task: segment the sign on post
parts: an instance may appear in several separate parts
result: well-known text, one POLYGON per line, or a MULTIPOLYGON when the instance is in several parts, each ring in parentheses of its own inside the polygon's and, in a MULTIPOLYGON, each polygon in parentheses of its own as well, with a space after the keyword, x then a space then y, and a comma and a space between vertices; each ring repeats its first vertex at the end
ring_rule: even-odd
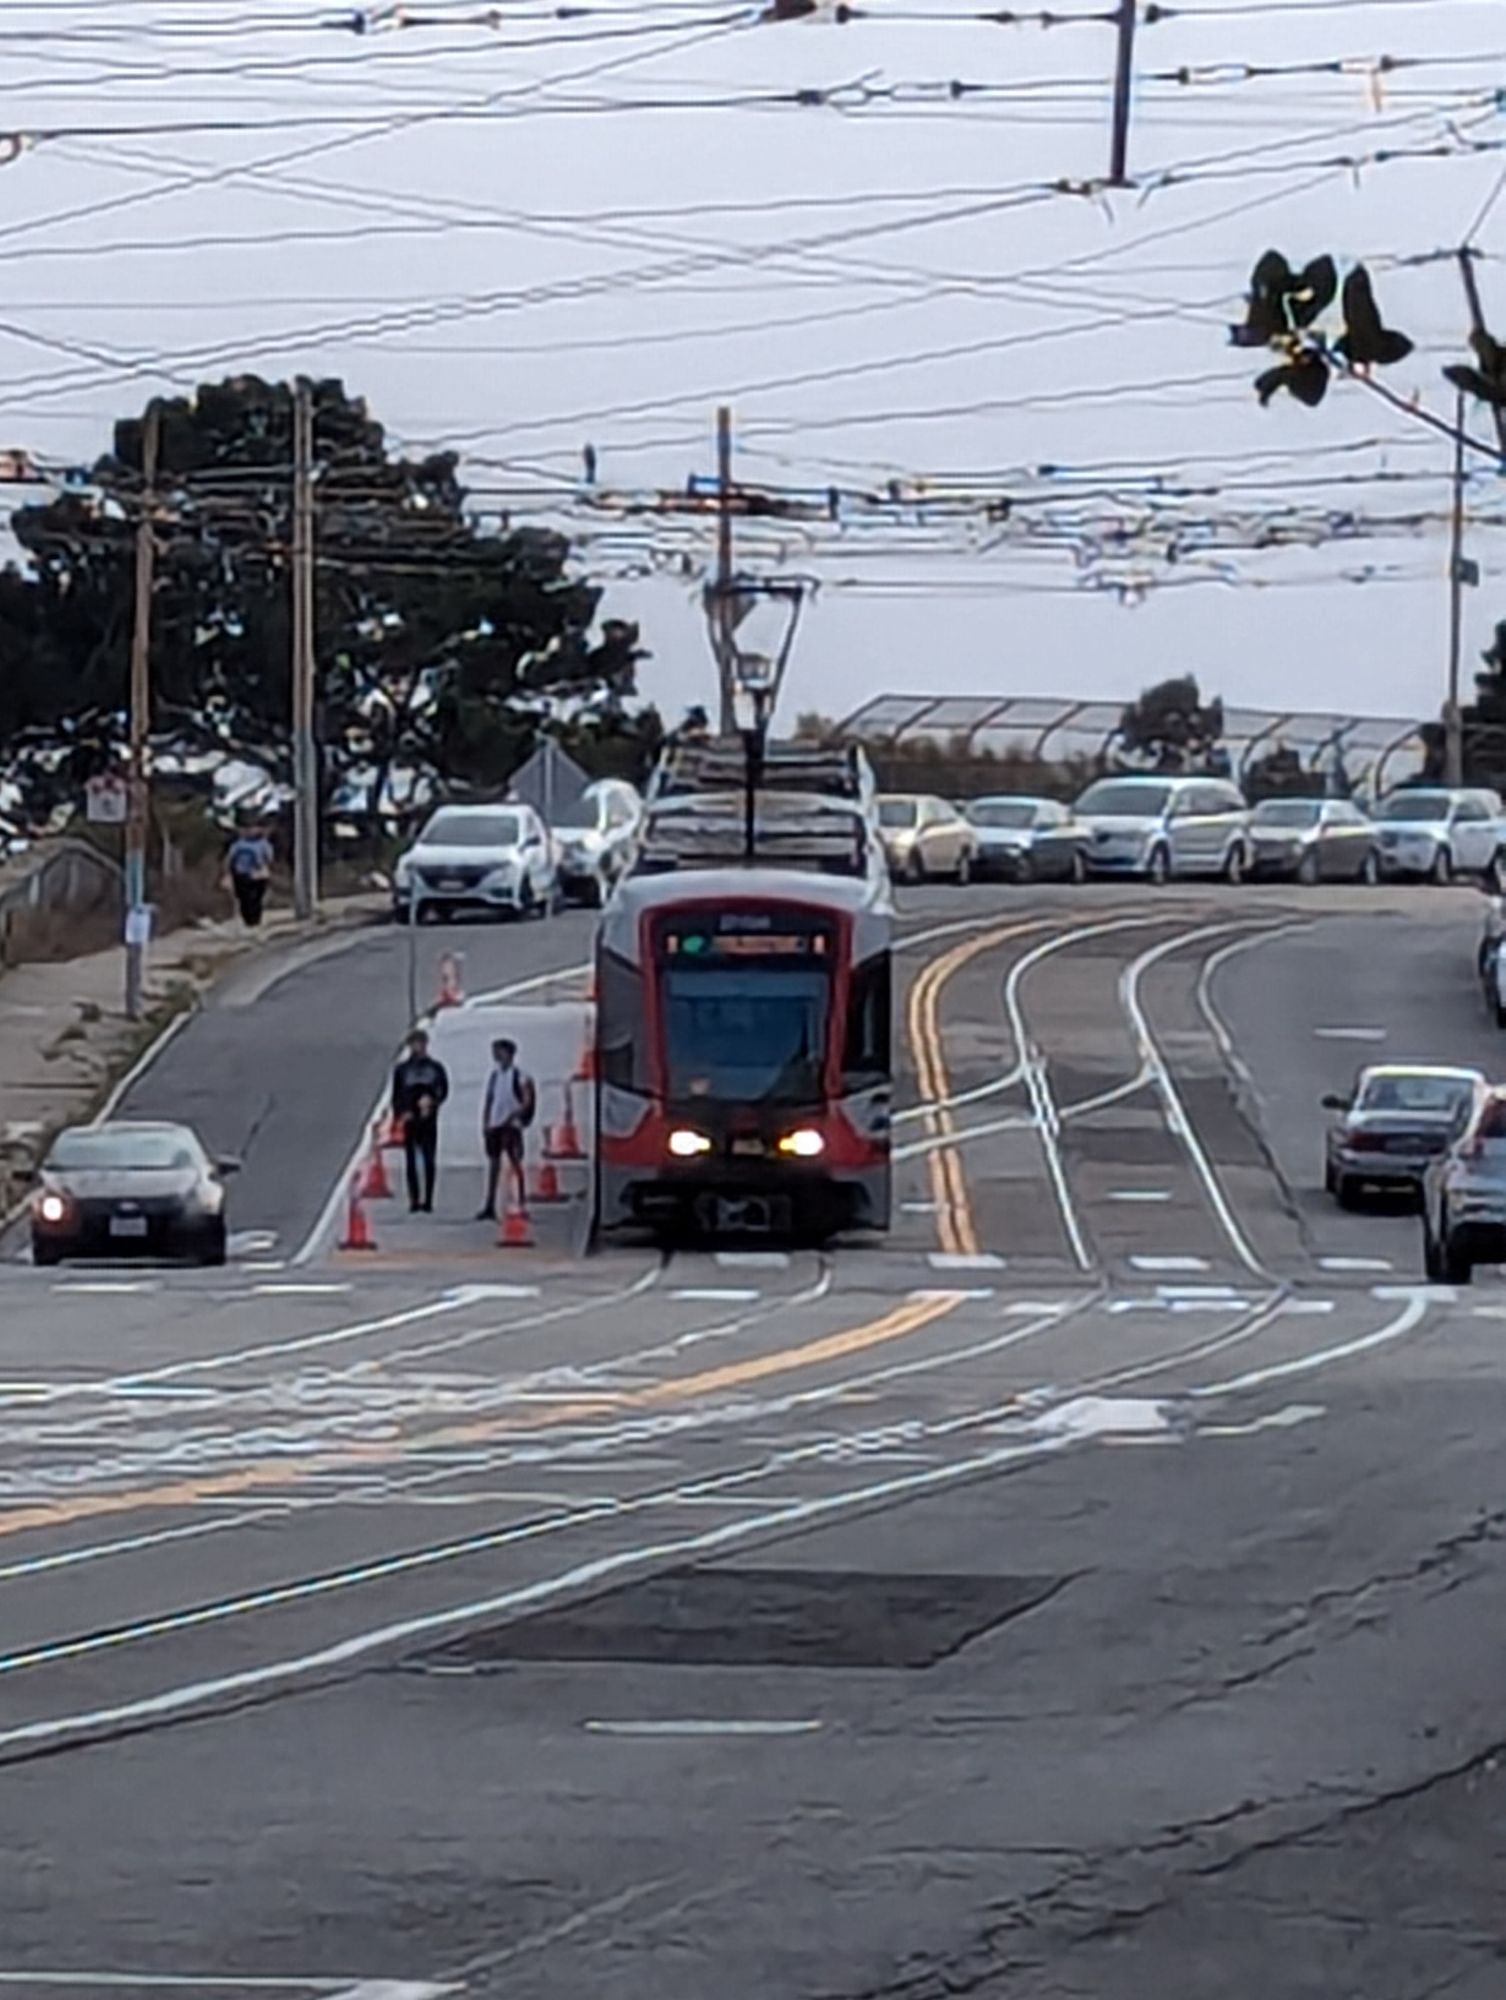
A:
POLYGON ((86 818, 90 824, 124 825, 128 816, 128 786, 125 778, 111 773, 88 779, 85 788, 86 818))

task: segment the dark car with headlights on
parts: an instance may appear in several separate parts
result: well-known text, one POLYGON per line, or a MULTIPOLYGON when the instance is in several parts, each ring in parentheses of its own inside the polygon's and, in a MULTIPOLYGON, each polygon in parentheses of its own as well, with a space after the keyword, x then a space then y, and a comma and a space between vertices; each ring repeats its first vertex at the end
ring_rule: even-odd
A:
POLYGON ((1445 1151, 1428 1166, 1423 1179, 1422 1197, 1425 1270, 1430 1281, 1457 1284, 1470 1283, 1477 1262, 1506 1263, 1506 1091, 1496 1088, 1477 1092, 1468 1114, 1445 1151))
POLYGON ((964 807, 965 815, 975 832, 977 842, 973 865, 976 876, 1019 882, 1086 879, 1085 849, 1089 835, 1066 806, 1055 800, 1023 796, 1005 795, 975 799, 964 807))
POLYGON ((1329 1095, 1322 1099, 1325 1108, 1343 1114, 1328 1128, 1324 1184, 1341 1206, 1351 1207, 1363 1186, 1415 1194, 1429 1162, 1446 1149, 1486 1080, 1479 1070, 1450 1066, 1387 1064, 1363 1069, 1351 1096, 1329 1095))
POLYGON ((40 1170, 30 1209, 33 1262, 53 1266, 70 1257, 181 1258, 211 1266, 225 1263, 227 1243, 224 1177, 236 1170, 236 1161, 211 1161, 193 1130, 177 1124, 123 1121, 68 1129, 57 1136, 40 1170))
POLYGON ((1349 800, 1284 798, 1262 801, 1250 815, 1247 869, 1252 878, 1292 880, 1307 885, 1328 881, 1360 881, 1373 884, 1380 879, 1379 836, 1369 819, 1349 800))

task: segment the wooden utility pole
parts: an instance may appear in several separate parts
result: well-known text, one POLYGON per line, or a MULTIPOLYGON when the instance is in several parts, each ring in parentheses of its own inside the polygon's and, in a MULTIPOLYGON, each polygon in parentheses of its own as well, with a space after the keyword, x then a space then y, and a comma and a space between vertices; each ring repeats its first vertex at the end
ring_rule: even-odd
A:
POLYGON ((1447 695, 1444 710, 1445 744, 1445 783, 1456 788, 1463 783, 1462 719, 1459 699, 1463 612, 1463 591, 1467 576, 1463 550, 1465 476, 1464 465, 1464 396, 1462 391, 1457 393, 1454 450, 1449 577, 1450 585, 1447 695))
POLYGON ((151 915, 146 898, 146 858, 150 805, 148 755, 151 709, 150 657, 155 557, 154 520, 161 423, 160 408, 154 399, 145 414, 142 431, 142 485, 136 543, 133 628, 130 663, 129 769, 125 857, 125 1008, 128 1019, 139 1022, 144 1012, 144 974, 151 915))
POLYGON ((1113 119, 1109 183, 1120 188, 1126 184, 1128 144, 1132 101, 1133 59, 1139 0, 1120 0, 1117 23, 1118 45, 1113 97, 1113 119))
POLYGON ((315 735, 315 637, 313 443, 314 423, 312 389, 308 379, 299 378, 294 394, 292 617, 292 724, 295 803, 294 828, 294 900, 296 916, 306 920, 317 910, 319 899, 319 806, 318 759, 315 735))
POLYGON ((733 613, 732 590, 733 564, 732 524, 732 419, 730 407, 722 406, 717 411, 718 515, 717 561, 713 630, 719 681, 719 734, 726 738, 735 730, 732 663, 733 655, 733 613))

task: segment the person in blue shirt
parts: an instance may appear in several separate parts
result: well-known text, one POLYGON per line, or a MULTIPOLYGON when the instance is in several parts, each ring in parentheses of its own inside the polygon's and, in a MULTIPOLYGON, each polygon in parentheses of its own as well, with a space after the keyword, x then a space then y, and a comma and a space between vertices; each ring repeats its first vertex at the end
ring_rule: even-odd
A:
POLYGON ((257 928, 261 924, 273 859, 273 847, 263 827, 253 826, 243 830, 231 844, 227 857, 227 869, 230 885, 242 918, 248 928, 257 928))

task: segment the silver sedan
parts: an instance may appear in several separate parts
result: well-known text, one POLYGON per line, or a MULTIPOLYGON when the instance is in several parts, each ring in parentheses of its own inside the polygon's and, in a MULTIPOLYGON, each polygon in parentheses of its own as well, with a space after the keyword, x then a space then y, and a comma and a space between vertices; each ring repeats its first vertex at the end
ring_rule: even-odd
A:
POLYGON ((1365 1185, 1415 1194, 1428 1163, 1447 1148, 1461 1118, 1485 1083, 1482 1073, 1472 1068, 1426 1065, 1385 1064, 1363 1069, 1351 1095, 1330 1094, 1322 1100, 1325 1108, 1341 1114, 1327 1130, 1324 1185, 1342 1207, 1352 1206, 1365 1185))
POLYGON ((1284 798, 1265 800, 1251 813, 1247 870, 1252 878, 1293 880, 1307 885, 1330 880, 1376 883, 1381 875, 1378 833, 1366 816, 1348 800, 1284 798))

